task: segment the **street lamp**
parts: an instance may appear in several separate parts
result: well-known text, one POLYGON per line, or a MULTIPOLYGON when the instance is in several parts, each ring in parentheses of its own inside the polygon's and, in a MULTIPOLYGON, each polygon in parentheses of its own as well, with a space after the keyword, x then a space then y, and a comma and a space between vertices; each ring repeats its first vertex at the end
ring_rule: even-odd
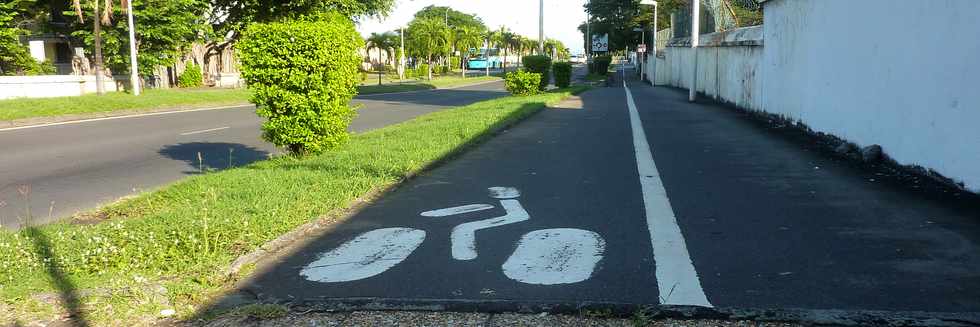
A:
POLYGON ((133 13, 132 4, 132 0, 126 1, 127 5, 126 10, 128 14, 129 42, 130 44, 130 68, 131 72, 130 77, 130 81, 134 96, 140 95, 141 87, 138 75, 137 50, 135 39, 135 33, 133 13))
POLYGON ((692 10, 691 47, 694 56, 693 67, 693 71, 691 75, 691 79, 689 93, 689 102, 694 102, 696 99, 696 88, 698 69, 698 51, 699 39, 700 1, 696 0, 693 1, 692 10))
POLYGON ((400 40, 400 50, 398 74, 399 74, 399 80, 404 80, 405 60, 404 37, 404 27, 399 28, 400 40))
POLYGON ((544 0, 539 0, 539 29, 538 52, 539 55, 544 55, 544 33, 543 29, 544 25, 544 0))

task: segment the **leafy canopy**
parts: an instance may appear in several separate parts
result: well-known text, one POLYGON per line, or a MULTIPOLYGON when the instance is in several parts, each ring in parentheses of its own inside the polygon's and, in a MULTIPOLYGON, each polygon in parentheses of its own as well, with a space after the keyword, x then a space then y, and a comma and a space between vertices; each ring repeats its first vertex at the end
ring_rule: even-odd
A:
POLYGON ((211 6, 211 25, 219 36, 229 36, 233 38, 249 24, 255 22, 270 22, 334 11, 355 20, 366 17, 375 17, 386 16, 394 8, 395 0, 250 0, 210 0, 211 6))

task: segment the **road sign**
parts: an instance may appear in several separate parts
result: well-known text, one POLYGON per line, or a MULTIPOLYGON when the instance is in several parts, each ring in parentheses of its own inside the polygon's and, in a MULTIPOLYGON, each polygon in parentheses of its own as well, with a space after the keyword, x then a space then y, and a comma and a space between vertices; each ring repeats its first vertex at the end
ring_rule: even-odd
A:
POLYGON ((592 45, 591 50, 595 52, 608 52, 608 34, 603 35, 593 35, 592 40, 592 45))
POLYGON ((641 53, 645 53, 646 51, 646 45, 644 44, 639 44, 637 48, 637 52, 641 53))

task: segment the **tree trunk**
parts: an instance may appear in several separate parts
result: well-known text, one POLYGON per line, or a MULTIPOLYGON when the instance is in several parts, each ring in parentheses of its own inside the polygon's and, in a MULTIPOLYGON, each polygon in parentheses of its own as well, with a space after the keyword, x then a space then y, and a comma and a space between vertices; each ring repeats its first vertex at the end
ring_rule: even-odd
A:
POLYGON ((503 67, 503 71, 506 76, 507 68, 507 64, 508 48, 505 47, 504 50, 503 67))
POLYGON ((432 68, 433 64, 432 59, 432 55, 430 52, 428 55, 428 61, 427 70, 428 80, 431 81, 432 79, 432 68))
POLYGON ((94 1, 95 5, 95 16, 93 20, 94 30, 94 47, 96 84, 97 95, 104 95, 105 93, 103 66, 101 28, 101 16, 99 4, 99 1, 94 1))

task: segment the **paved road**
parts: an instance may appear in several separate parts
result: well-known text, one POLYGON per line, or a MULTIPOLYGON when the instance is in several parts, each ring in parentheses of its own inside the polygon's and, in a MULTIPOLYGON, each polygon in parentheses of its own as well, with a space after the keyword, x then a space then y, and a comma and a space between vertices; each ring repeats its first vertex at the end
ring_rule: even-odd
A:
POLYGON ((294 252, 264 261, 258 276, 242 284, 242 294, 264 301, 283 301, 302 306, 365 305, 369 307, 418 308, 454 307, 462 310, 543 309, 594 302, 641 305, 665 304, 698 307, 821 310, 811 319, 851 313, 850 318, 880 317, 907 311, 923 311, 977 322, 980 311, 980 204, 976 197, 927 194, 811 148, 807 143, 773 131, 726 107, 686 103, 686 92, 631 82, 630 92, 621 87, 598 88, 582 95, 582 109, 548 109, 446 164, 405 184, 294 252))
MULTIPOLYGON (((234 165, 241 165, 264 158, 278 150, 259 138, 261 119, 255 115, 252 106, 236 108, 144 116, 0 131, 0 202, 0 224, 5 227, 17 227, 30 210, 34 223, 43 223, 96 207, 124 196, 172 182, 188 175, 199 173, 198 151, 202 155, 205 168, 221 169, 234 165)), ((505 95, 502 81, 459 88, 407 93, 370 95, 357 98, 353 103, 363 106, 351 127, 351 131, 364 131, 403 121, 425 113, 505 95)))

